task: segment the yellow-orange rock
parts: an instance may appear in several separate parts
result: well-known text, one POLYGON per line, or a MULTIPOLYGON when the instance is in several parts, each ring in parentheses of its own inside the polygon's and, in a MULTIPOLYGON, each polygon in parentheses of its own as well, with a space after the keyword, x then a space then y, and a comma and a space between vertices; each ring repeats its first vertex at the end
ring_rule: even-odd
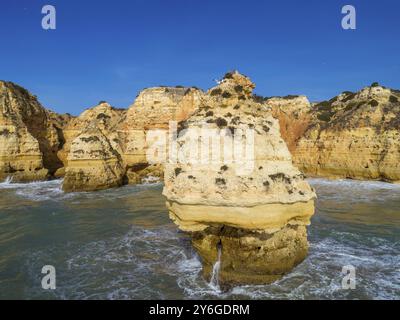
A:
POLYGON ((79 191, 92 191, 121 186, 123 184, 124 170, 120 156, 113 148, 110 142, 103 132, 97 126, 92 125, 77 136, 71 144, 70 150, 67 161, 68 165, 66 168, 63 184, 63 190, 68 192, 79 191))
MULTIPOLYGON (((227 74, 217 87, 210 89, 202 99, 201 107, 182 126, 183 130, 177 140, 178 150, 181 154, 198 154, 197 140, 203 139, 206 132, 200 129, 214 130, 221 144, 216 149, 230 148, 230 141, 228 137, 241 132, 238 137, 251 128, 254 135, 254 147, 250 156, 246 158, 247 163, 242 162, 240 155, 228 164, 224 160, 205 163, 167 163, 165 171, 165 185, 163 193, 166 197, 170 216, 180 229, 191 233, 194 246, 202 258, 205 277, 209 280, 220 251, 220 267, 219 278, 221 286, 229 286, 235 284, 260 283, 269 283, 281 277, 305 258, 308 246, 306 228, 314 211, 315 192, 304 179, 302 173, 293 165, 290 153, 280 134, 278 121, 274 118, 270 107, 257 101, 252 95, 254 84, 246 77, 236 72, 227 74)), ((212 158, 212 153, 216 151, 207 147, 206 154, 212 158)))
POLYGON ((284 97, 275 97, 266 99, 265 103, 271 107, 273 116, 279 120, 281 136, 286 142, 291 153, 295 152, 298 140, 302 137, 308 128, 312 117, 311 114, 311 105, 306 96, 288 96, 284 97))
POLYGON ((42 107, 36 98, 25 89, 13 83, 9 82, 0 81, 0 181, 9 177, 16 181, 26 181, 43 180, 52 176, 63 164, 57 156, 57 152, 62 146, 64 142, 62 128, 69 119, 69 116, 58 116, 42 107))
POLYGON ((117 127, 125 119, 126 111, 125 109, 116 109, 106 102, 101 102, 97 106, 88 109, 81 113, 78 117, 71 119, 63 129, 63 133, 65 141, 63 147, 58 153, 59 158, 63 161, 64 166, 68 166, 68 155, 70 151, 72 141, 80 134, 90 126, 96 126, 103 134, 107 136, 111 144, 116 151, 121 152, 117 127))
POLYGON ((304 136, 300 139, 294 152, 294 159, 297 166, 306 173, 319 176, 345 178, 375 180, 382 180, 396 182, 400 182, 400 92, 376 85, 372 85, 356 93, 346 92, 330 100, 315 105, 312 112, 313 118, 304 136))
POLYGON ((129 108, 127 112, 126 119, 119 127, 119 133, 121 138, 122 152, 122 157, 127 170, 128 183, 136 183, 149 176, 155 176, 163 179, 163 164, 149 164, 147 157, 147 152, 149 145, 146 136, 148 130, 162 129, 168 131, 170 121, 174 121, 179 122, 186 119, 198 108, 203 92, 196 88, 174 87, 157 87, 143 90, 138 96, 133 104, 129 108))

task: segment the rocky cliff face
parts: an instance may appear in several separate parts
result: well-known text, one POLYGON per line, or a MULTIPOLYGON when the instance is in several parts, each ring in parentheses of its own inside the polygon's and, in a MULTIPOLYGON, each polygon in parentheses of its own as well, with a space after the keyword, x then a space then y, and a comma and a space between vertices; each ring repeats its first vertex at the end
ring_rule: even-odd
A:
MULTIPOLYGON (((75 161, 71 151, 72 142, 89 127, 96 127, 104 135, 114 151, 119 155, 120 164, 125 170, 125 182, 138 183, 150 176, 163 177, 163 163, 149 164, 146 156, 149 146, 146 136, 149 130, 168 130, 169 120, 181 122, 191 116, 202 106, 202 115, 210 126, 213 121, 223 122, 230 120, 222 117, 213 120, 211 107, 218 105, 223 108, 234 105, 234 111, 240 110, 241 106, 251 100, 261 109, 270 108, 269 113, 279 120, 281 134, 294 158, 295 163, 303 171, 311 175, 365 179, 376 179, 396 182, 400 180, 399 157, 399 91, 385 88, 375 84, 356 93, 345 92, 329 101, 311 105, 305 96, 292 96, 263 99, 252 95, 253 84, 229 73, 228 78, 206 95, 196 88, 164 87, 146 89, 140 93, 134 103, 128 110, 116 109, 104 102, 75 118, 68 115, 59 115, 42 107, 35 97, 26 90, 10 82, 0 82, 0 181, 12 176, 15 181, 32 181, 64 176, 65 168, 69 166, 68 159, 75 161)), ((224 116, 234 113, 227 111, 224 116)))
POLYGON ((306 96, 287 96, 285 97, 275 97, 264 100, 266 104, 271 107, 273 116, 279 120, 281 134, 288 146, 290 152, 292 153, 295 151, 298 140, 302 137, 309 126, 311 119, 311 105, 306 96))
POLYGON ((75 138, 89 127, 96 127, 109 139, 111 144, 115 150, 121 153, 117 127, 125 119, 126 113, 126 109, 116 109, 106 102, 102 102, 96 106, 86 110, 76 118, 71 119, 63 129, 65 143, 62 149, 58 153, 59 158, 61 159, 66 168, 68 165, 68 154, 70 153, 71 145, 75 138))
POLYGON ((266 105, 258 102, 252 95, 254 85, 248 78, 237 73, 228 73, 218 86, 209 90, 202 100, 200 109, 181 125, 182 130, 177 141, 178 155, 205 155, 209 161, 194 163, 167 163, 165 170, 165 185, 163 193, 166 197, 170 216, 180 229, 191 233, 194 246, 202 258, 204 275, 210 280, 215 262, 220 259, 219 281, 223 286, 247 283, 269 283, 281 277, 304 259, 308 248, 306 228, 314 211, 314 202, 315 194, 298 169, 293 166, 291 156, 287 147, 280 135, 278 121, 273 118, 270 108, 266 105), (219 138, 213 148, 206 144, 203 150, 195 141, 208 141, 209 135, 219 138), (223 157, 214 158, 212 154, 227 150, 223 157), (245 144, 237 143, 246 140, 245 144))
POLYGON ((375 84, 356 93, 346 92, 330 100, 315 105, 311 113, 312 118, 308 129, 298 143, 294 153, 294 159, 299 168, 308 174, 329 177, 339 177, 361 179, 383 180, 396 182, 400 181, 400 92, 379 86, 375 84))
POLYGON ((6 82, 0 81, 0 180, 4 180, 8 177, 12 177, 14 181, 29 181, 46 179, 54 174, 56 170, 63 166, 57 155, 58 150, 61 149, 65 141, 63 135, 62 128, 69 119, 69 116, 59 116, 43 108, 34 96, 25 89, 10 82, 6 82))
POLYGON ((129 183, 136 183, 149 176, 154 176, 162 179, 163 175, 163 164, 149 164, 146 156, 149 145, 146 136, 148 130, 155 130, 160 129, 168 132, 170 121, 174 121, 179 122, 188 118, 198 107, 200 99, 203 94, 201 90, 195 88, 173 87, 157 87, 143 90, 138 96, 133 104, 129 108, 125 120, 119 128, 123 147, 122 155, 127 171, 127 178, 129 183))
POLYGON ((65 176, 63 184, 63 190, 68 192, 73 191, 91 191, 105 189, 123 185, 123 179, 125 172, 121 155, 122 151, 117 128, 125 118, 126 110, 114 108, 106 102, 101 102, 100 104, 83 112, 80 116, 70 121, 64 130, 64 134, 66 138, 66 142, 63 149, 59 152, 59 156, 63 160, 65 167, 65 176))
POLYGON ((168 130, 169 121, 180 121, 187 118, 197 108, 199 97, 203 94, 200 90, 192 88, 181 88, 161 87, 148 89, 140 93, 132 106, 127 110, 116 109, 104 102, 93 108, 87 110, 78 117, 70 121, 64 130, 66 142, 59 155, 66 167, 66 174, 63 187, 64 191, 94 190, 117 186, 123 183, 140 183, 145 179, 157 177, 163 179, 163 163, 149 164, 146 155, 148 146, 146 135, 149 130, 157 129, 168 130), (85 142, 88 138, 86 128, 91 127, 91 141, 85 142), (91 165, 84 165, 84 161, 91 165))
POLYGON ((109 140, 101 130, 96 125, 92 125, 77 136, 71 144, 70 151, 67 159, 68 163, 63 184, 63 190, 68 192, 75 191, 89 191, 100 190, 120 186, 123 184, 124 170, 120 156, 112 146, 109 140))

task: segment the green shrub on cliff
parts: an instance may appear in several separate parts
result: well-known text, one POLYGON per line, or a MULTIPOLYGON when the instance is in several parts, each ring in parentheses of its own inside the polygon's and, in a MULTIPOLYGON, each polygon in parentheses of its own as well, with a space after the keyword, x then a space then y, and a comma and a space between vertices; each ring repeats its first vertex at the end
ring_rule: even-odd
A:
POLYGON ((4 129, 0 131, 0 135, 9 136, 10 132, 11 133, 8 129, 4 129))
POLYGON ((317 115, 318 120, 326 122, 329 122, 331 119, 334 113, 335 112, 329 111, 325 111, 320 113, 317 115))
POLYGON ((370 105, 373 107, 375 107, 379 105, 379 102, 374 99, 370 101, 369 104, 370 105))
POLYGON ((222 92, 223 91, 219 88, 215 88, 217 89, 213 89, 210 94, 212 96, 220 95, 222 92))

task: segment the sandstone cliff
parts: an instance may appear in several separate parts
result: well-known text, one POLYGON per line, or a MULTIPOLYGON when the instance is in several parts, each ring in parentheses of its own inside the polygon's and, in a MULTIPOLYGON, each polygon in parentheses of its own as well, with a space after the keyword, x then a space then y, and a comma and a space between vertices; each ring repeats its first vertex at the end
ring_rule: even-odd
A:
POLYGON ((187 118, 197 108, 199 97, 203 93, 199 90, 194 88, 182 88, 160 87, 144 90, 139 94, 134 103, 128 110, 116 109, 104 102, 93 108, 87 110, 78 117, 70 121, 64 130, 64 134, 66 142, 59 154, 66 168, 66 174, 63 189, 67 191, 83 191, 101 189, 108 187, 112 187, 125 183, 140 183, 146 179, 157 177, 163 179, 163 163, 148 164, 146 155, 149 141, 145 138, 148 130, 160 129, 167 130, 170 121, 181 121, 187 118), (91 127, 91 138, 98 140, 90 143, 82 143, 81 139, 83 133, 84 142, 87 140, 87 127, 91 127), (83 165, 84 159, 91 165, 83 165), (94 179, 97 171, 99 181, 94 179), (83 152, 86 154, 83 160, 83 152))
POLYGON ((305 180, 301 172, 293 166, 290 153, 280 134, 278 121, 273 118, 271 108, 257 101, 252 94, 254 84, 246 77, 235 72, 227 74, 218 86, 209 90, 202 100, 200 109, 181 125, 181 132, 177 141, 178 155, 206 155, 209 161, 194 163, 167 163, 165 171, 165 185, 163 193, 167 198, 167 205, 171 218, 181 230, 191 232, 194 246, 202 258, 204 275, 209 279, 219 255, 220 263, 219 281, 223 286, 246 283, 268 283, 277 279, 290 270, 305 258, 308 246, 306 228, 314 211, 314 203, 315 193, 305 180), (211 138, 207 134, 219 139, 213 149, 206 144, 204 152, 195 141, 211 138), (237 146, 237 150, 233 147, 233 162, 221 157, 213 158, 213 153, 223 150, 229 150, 223 156, 228 155, 233 146, 237 146), (243 146, 236 143, 245 137, 250 139, 243 146), (251 131, 254 135, 253 148, 251 146, 251 131), (251 150, 251 154, 242 152, 247 149, 251 150))
POLYGON ((65 143, 62 148, 58 153, 59 158, 61 159, 66 168, 68 165, 68 155, 70 151, 72 143, 76 137, 90 126, 93 127, 97 127, 102 133, 108 137, 113 148, 120 152, 120 144, 118 138, 118 132, 117 127, 125 118, 127 110, 114 108, 106 102, 100 102, 97 106, 88 109, 81 113, 78 117, 71 119, 63 129, 65 143))
POLYGON ((201 90, 195 88, 173 87, 157 87, 143 90, 137 97, 134 103, 129 108, 127 112, 126 119, 119 127, 119 131, 123 150, 122 155, 127 171, 126 175, 129 183, 137 183, 149 176, 154 176, 163 179, 163 163, 149 164, 146 156, 149 145, 146 136, 148 130, 153 130, 160 129, 168 132, 170 121, 174 121, 179 122, 188 118, 198 107, 200 99, 203 94, 201 90))
POLYGON ((75 191, 91 191, 104 189, 121 186, 123 183, 124 170, 122 165, 120 156, 113 148, 109 140, 105 135, 96 125, 92 124, 87 129, 82 132, 72 141, 69 154, 67 159, 68 163, 63 184, 63 190, 68 192, 75 191))
POLYGON ((64 129, 64 134, 66 142, 62 150, 60 150, 59 155, 63 162, 65 167, 64 172, 65 176, 63 186, 63 191, 91 191, 105 189, 123 185, 124 167, 121 156, 121 147, 117 127, 125 118, 126 110, 113 108, 111 105, 103 101, 96 106, 86 110, 79 116, 71 120, 64 129))
POLYGON ((294 153, 294 159, 299 168, 308 174, 329 177, 342 177, 347 178, 381 180, 400 182, 400 92, 374 84, 370 87, 366 87, 357 93, 345 92, 330 100, 315 105, 311 112, 312 119, 306 132, 299 140, 294 153))
POLYGON ((57 155, 58 150, 62 147, 65 141, 62 130, 63 127, 70 117, 67 115, 59 116, 43 108, 35 97, 23 88, 10 82, 6 82, 0 81, 0 181, 10 177, 15 181, 24 181, 43 180, 53 175, 63 165, 57 155))
POLYGON ((287 96, 285 97, 273 97, 264 100, 266 104, 271 107, 273 116, 279 120, 281 136, 286 142, 291 153, 295 151, 298 140, 302 137, 309 126, 312 117, 310 113, 311 111, 311 105, 306 96, 287 96))

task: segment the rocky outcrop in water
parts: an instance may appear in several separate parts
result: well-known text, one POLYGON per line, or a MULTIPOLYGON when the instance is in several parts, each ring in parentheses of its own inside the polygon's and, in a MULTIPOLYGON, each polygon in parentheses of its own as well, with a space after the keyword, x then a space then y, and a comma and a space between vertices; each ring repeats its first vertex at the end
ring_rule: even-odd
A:
POLYGON ((345 92, 330 100, 315 105, 312 110, 310 123, 307 130, 298 142, 294 152, 294 160, 301 170, 311 175, 330 177, 337 177, 357 179, 382 180, 396 182, 400 182, 400 92, 374 84, 356 93, 345 92))
POLYGON ((121 158, 121 151, 118 134, 117 127, 123 120, 127 110, 114 108, 104 100, 96 106, 86 110, 79 116, 69 121, 63 131, 66 142, 58 154, 59 158, 63 161, 64 167, 57 172, 59 177, 65 176, 63 187, 63 191, 92 191, 115 187, 122 185, 123 166, 121 158))
POLYGON ((181 88, 162 87, 147 89, 140 93, 134 103, 128 110, 116 109, 104 102, 93 108, 87 110, 78 117, 72 120, 64 130, 66 141, 64 148, 58 153, 66 167, 66 174, 63 189, 67 191, 79 191, 98 190, 118 186, 124 183, 136 184, 145 181, 155 181, 163 178, 163 163, 149 163, 147 159, 147 149, 149 145, 147 138, 147 130, 164 130, 168 131, 169 121, 181 121, 187 118, 196 108, 202 92, 194 88, 181 88), (86 127, 92 127, 91 137, 95 139, 86 143, 87 137, 86 127), (86 165, 85 161, 91 165, 86 165))
POLYGON ((223 286, 247 283, 269 283, 278 279, 293 268, 306 257, 308 246, 306 228, 314 211, 314 202, 315 194, 300 171, 293 166, 290 153, 280 134, 278 121, 273 118, 271 108, 257 100, 252 94, 255 85, 245 76, 235 72, 227 74, 218 86, 209 90, 202 100, 200 108, 186 121, 181 125, 181 131, 177 141, 178 155, 206 155, 209 161, 197 163, 167 163, 165 171, 165 185, 163 193, 166 197, 170 216, 180 229, 191 233, 193 245, 203 260, 203 269, 205 277, 209 280, 220 251, 219 283, 223 286), (195 141, 208 141, 208 135, 219 138, 212 149, 207 143, 204 150, 195 141), (213 154, 222 150, 227 150, 223 157, 214 158, 213 154), (229 151, 233 149, 231 159, 225 155, 230 155, 229 151), (247 140, 244 144, 238 143, 247 140))
POLYGON ((305 96, 293 96, 266 98, 251 96, 252 86, 243 79, 236 78, 233 88, 228 78, 206 95, 198 88, 162 87, 146 89, 140 93, 132 106, 127 110, 114 108, 105 102, 85 111, 79 116, 59 115, 42 107, 36 98, 26 90, 10 82, 0 82, 0 181, 12 176, 15 181, 32 181, 64 176, 69 163, 68 159, 75 161, 74 155, 70 154, 72 142, 89 127, 96 127, 106 138, 124 171, 124 183, 141 183, 144 179, 163 178, 163 163, 150 163, 146 157, 151 142, 145 140, 149 130, 163 130, 167 133, 170 120, 182 122, 202 106, 204 121, 219 121, 222 126, 226 118, 212 119, 213 110, 205 110, 219 104, 223 109, 238 102, 234 107, 240 108, 241 103, 252 100, 262 109, 270 108, 270 113, 279 120, 281 136, 286 142, 296 164, 300 169, 310 175, 400 182, 399 153, 399 106, 400 92, 374 84, 357 93, 345 92, 328 101, 311 105, 305 96))
POLYGON ((9 177, 16 181, 28 181, 43 180, 49 178, 63 165, 56 153, 62 148, 65 141, 63 135, 62 128, 69 119, 68 115, 61 116, 44 109, 38 101, 36 97, 23 88, 10 82, 0 81, 0 181, 9 177))
POLYGON ((77 117, 70 120, 63 130, 65 142, 64 146, 58 153, 59 158, 61 159, 66 168, 68 165, 68 156, 70 152, 72 142, 79 135, 89 127, 96 127, 108 138, 111 144, 116 151, 121 152, 117 129, 121 122, 125 119, 126 111, 125 109, 116 109, 106 102, 102 101, 95 107, 87 109, 77 117))
POLYGON ((124 170, 120 156, 112 146, 109 140, 101 130, 93 124, 77 136, 71 144, 69 154, 67 159, 68 165, 66 168, 65 177, 63 183, 63 190, 68 192, 77 191, 92 191, 106 189, 123 185, 124 170))

